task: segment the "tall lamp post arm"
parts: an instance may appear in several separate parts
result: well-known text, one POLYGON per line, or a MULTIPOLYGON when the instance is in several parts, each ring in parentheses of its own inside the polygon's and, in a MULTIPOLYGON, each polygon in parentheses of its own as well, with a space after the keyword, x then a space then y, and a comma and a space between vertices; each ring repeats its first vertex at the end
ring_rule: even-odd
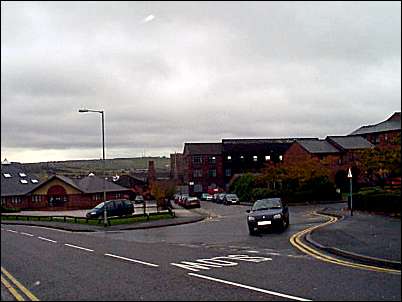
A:
POLYGON ((79 113, 85 113, 92 112, 99 113, 101 114, 102 130, 102 156, 103 176, 103 191, 104 211, 104 226, 106 227, 108 224, 107 219, 106 198, 106 177, 105 156, 105 145, 104 116, 104 110, 81 109, 80 110, 79 108, 79 113))

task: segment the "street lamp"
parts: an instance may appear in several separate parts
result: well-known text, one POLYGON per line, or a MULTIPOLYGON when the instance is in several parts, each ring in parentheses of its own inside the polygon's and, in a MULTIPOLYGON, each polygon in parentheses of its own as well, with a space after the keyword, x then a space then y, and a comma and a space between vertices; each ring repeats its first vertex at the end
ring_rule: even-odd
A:
POLYGON ((106 179, 105 164, 105 145, 104 126, 104 110, 99 110, 83 109, 79 109, 78 112, 81 113, 86 113, 91 112, 100 113, 102 117, 102 142, 103 160, 103 190, 104 210, 104 224, 105 228, 108 224, 107 221, 106 202, 106 183, 105 177, 106 179))
POLYGON ((350 206, 351 216, 353 216, 353 207, 352 194, 353 196, 352 189, 352 176, 353 178, 352 173, 350 167, 348 171, 348 175, 347 177, 349 178, 350 182, 350 206))

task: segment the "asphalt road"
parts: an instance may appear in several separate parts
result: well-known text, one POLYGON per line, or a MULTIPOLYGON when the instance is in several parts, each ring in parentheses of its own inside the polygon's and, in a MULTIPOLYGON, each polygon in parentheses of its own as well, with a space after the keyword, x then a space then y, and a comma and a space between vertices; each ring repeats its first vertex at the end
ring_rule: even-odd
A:
MULTIPOLYGON (((320 261, 298 251, 288 242, 291 235, 308 227, 323 222, 322 218, 310 214, 316 207, 290 207, 290 227, 283 233, 275 231, 256 236, 249 236, 245 218, 248 207, 219 205, 202 201, 202 208, 193 211, 209 212, 210 218, 198 223, 156 229, 78 234, 64 231, 17 225, 1 225, 1 265, 40 300, 222 300, 300 300, 401 300, 401 275, 361 270, 320 261)), ((2 285, 2 300, 9 300, 9 296, 2 285)))

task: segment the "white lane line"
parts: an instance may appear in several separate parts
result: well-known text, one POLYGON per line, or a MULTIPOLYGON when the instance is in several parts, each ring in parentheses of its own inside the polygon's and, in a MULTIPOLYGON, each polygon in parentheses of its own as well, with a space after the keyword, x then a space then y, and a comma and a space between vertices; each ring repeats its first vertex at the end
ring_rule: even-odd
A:
POLYGON ((17 233, 19 232, 13 230, 7 229, 8 232, 17 233))
POLYGON ((159 265, 154 264, 150 263, 137 260, 129 258, 124 257, 111 254, 103 254, 106 256, 112 257, 120 259, 129 261, 138 263, 153 267, 158 267, 159 265))
POLYGON ((261 253, 259 251, 253 250, 248 250, 244 252, 253 253, 261 253))
POLYGON ((29 233, 21 232, 19 233, 26 236, 28 236, 33 237, 34 235, 29 233))
POLYGON ((91 252, 94 252, 94 250, 85 248, 83 247, 73 245, 69 244, 63 244, 65 245, 69 247, 70 247, 83 250, 91 252))
POLYGON ((298 301, 313 301, 307 299, 289 295, 271 291, 246 285, 245 285, 224 280, 206 276, 193 273, 188 273, 188 275, 189 275, 205 279, 222 283, 239 287, 244 288, 255 291, 260 292, 271 295, 298 301))
POLYGON ((42 240, 47 241, 54 243, 56 243, 58 242, 47 238, 41 237, 37 237, 37 238, 42 240))

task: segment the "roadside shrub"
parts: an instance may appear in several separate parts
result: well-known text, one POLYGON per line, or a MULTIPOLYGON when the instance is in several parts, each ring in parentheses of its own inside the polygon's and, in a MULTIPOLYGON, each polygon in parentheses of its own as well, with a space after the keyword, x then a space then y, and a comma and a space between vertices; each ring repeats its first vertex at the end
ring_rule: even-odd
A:
POLYGON ((252 191, 252 199, 255 200, 266 198, 280 197, 281 195, 281 193, 280 192, 276 190, 272 190, 267 188, 254 188, 252 191))
POLYGON ((401 213, 401 194, 400 190, 391 192, 377 190, 372 192, 360 192, 353 195, 353 208, 355 209, 369 211, 373 211, 389 213, 401 213))
POLYGON ((20 209, 18 208, 8 208, 1 206, 0 207, 0 212, 3 213, 13 213, 20 212, 20 209))
POLYGON ((255 178, 252 174, 246 174, 239 177, 232 183, 230 187, 230 191, 236 194, 241 202, 248 202, 252 201, 252 192, 254 184, 255 178))

